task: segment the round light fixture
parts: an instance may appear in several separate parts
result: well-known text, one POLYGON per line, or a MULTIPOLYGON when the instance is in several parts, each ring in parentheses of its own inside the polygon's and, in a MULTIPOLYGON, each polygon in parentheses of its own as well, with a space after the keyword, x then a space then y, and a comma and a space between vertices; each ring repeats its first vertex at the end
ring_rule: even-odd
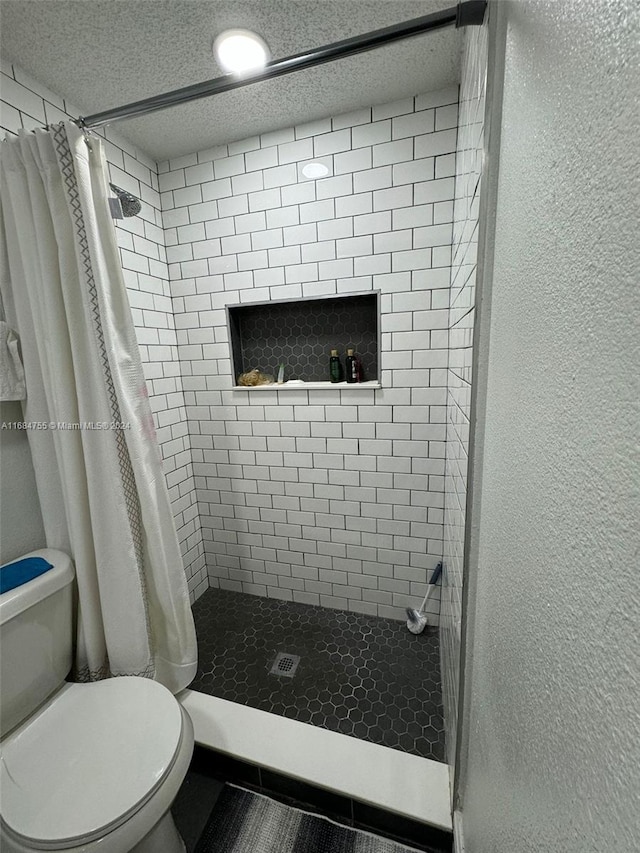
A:
POLYGON ((329 174, 329 168, 324 164, 317 162, 309 162, 302 167, 302 172, 305 177, 313 179, 317 178, 321 178, 329 174))
POLYGON ((235 29, 222 32, 214 41, 213 49, 217 62, 224 71, 228 73, 241 74, 258 70, 264 67, 269 60, 270 54, 268 47, 260 36, 247 30, 235 29))

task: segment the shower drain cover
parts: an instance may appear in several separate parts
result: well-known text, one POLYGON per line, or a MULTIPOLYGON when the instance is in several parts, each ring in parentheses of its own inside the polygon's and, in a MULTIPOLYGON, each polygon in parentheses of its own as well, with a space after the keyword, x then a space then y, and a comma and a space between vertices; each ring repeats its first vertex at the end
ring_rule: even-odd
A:
POLYGON ((295 674, 297 668, 300 661, 300 656, 282 652, 277 654, 269 674, 272 674, 292 678, 295 674))

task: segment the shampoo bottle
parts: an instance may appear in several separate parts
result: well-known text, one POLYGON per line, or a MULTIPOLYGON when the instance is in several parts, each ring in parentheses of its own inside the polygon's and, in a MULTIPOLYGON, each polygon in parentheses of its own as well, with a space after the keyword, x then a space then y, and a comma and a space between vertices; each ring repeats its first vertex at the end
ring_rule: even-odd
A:
POLYGON ((334 348, 331 352, 329 370, 331 382, 336 383, 342 381, 342 368, 340 360, 338 356, 338 351, 334 348))
POLYGON ((354 354, 354 349, 352 348, 347 349, 346 364, 346 381, 349 383, 356 383, 360 381, 360 366, 359 361, 354 354))

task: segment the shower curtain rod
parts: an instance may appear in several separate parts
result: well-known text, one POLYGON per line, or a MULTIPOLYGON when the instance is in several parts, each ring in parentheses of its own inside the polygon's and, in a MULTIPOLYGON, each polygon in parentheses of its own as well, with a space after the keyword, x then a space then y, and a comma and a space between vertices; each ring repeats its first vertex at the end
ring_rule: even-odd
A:
POLYGON ((459 27, 482 24, 487 0, 462 0, 457 6, 380 29, 267 63, 264 69, 255 74, 240 78, 228 75, 188 86, 111 109, 78 118, 74 121, 83 129, 100 127, 116 121, 143 115, 195 100, 212 96, 235 89, 378 48, 384 45, 452 25, 459 27))

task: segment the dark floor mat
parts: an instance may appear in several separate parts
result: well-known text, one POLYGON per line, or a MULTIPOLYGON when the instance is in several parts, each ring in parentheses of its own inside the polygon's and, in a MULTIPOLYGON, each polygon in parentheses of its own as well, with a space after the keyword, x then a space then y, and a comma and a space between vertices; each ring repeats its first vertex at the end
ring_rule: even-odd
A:
POLYGON ((394 842, 334 823, 325 818, 292 808, 274 800, 228 784, 219 797, 195 853, 410 853, 411 849, 394 842))

